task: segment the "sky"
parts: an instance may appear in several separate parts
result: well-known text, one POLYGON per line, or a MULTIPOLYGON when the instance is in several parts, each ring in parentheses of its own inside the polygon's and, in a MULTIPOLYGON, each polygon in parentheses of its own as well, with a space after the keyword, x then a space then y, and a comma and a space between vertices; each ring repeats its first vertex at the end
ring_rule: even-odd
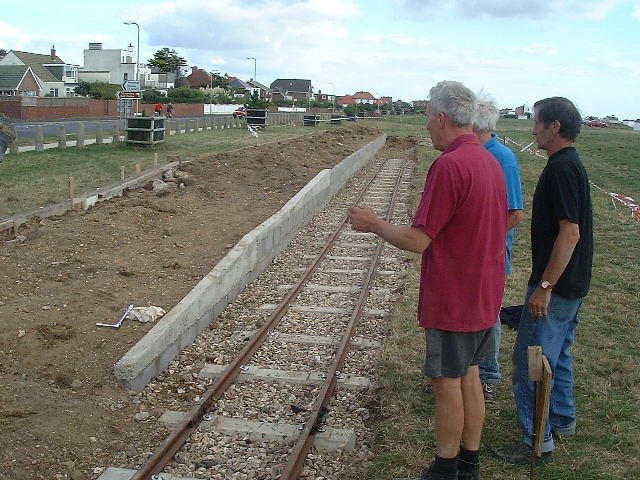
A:
POLYGON ((50 1, 30 0, 28 8, 19 2, 3 2, 0 20, 0 49, 48 54, 53 44, 59 57, 67 63, 83 66, 83 52, 90 42, 102 42, 104 49, 126 49, 130 43, 137 49, 137 26, 122 24, 129 19, 140 24, 140 63, 145 63, 159 50, 167 46, 186 59, 188 65, 249 80, 256 73, 256 80, 268 86, 277 78, 310 79, 315 92, 342 95, 363 91, 404 101, 428 99, 429 89, 441 80, 459 80, 473 90, 491 96, 501 108, 515 108, 549 96, 564 96, 574 101, 584 117, 614 115, 621 119, 640 119, 640 0, 386 0, 166 0, 50 1))

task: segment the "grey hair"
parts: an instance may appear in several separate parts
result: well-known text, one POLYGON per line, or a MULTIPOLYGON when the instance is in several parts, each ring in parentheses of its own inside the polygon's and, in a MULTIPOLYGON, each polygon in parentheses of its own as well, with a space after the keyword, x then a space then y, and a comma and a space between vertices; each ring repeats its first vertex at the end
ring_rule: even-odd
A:
POLYGON ((473 124, 474 130, 481 132, 491 132, 495 131, 499 113, 494 100, 486 95, 479 94, 477 104, 476 115, 473 124))
POLYGON ((442 112, 447 115, 455 126, 460 127, 464 127, 471 126, 475 116, 476 108, 476 97, 473 92, 460 82, 444 80, 440 82, 430 89, 430 99, 429 108, 431 112, 436 113, 442 112))

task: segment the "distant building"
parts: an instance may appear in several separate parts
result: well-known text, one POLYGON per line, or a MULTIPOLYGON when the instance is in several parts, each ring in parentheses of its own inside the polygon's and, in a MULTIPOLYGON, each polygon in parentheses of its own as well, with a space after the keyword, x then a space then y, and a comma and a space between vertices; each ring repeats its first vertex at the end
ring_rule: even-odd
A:
POLYGON ((78 85, 78 76, 79 66, 68 64, 58 57, 53 45, 49 55, 11 50, 0 60, 0 77, 4 78, 2 90, 11 95, 69 97, 76 96, 75 89, 78 85), (22 75, 14 68, 1 70, 4 67, 29 67, 21 69, 22 75), (13 84, 16 79, 18 84, 13 84))
POLYGON ((276 79, 271 83, 270 87, 272 94, 272 100, 275 102, 282 100, 309 100, 313 99, 313 87, 310 80, 304 79, 276 79))
POLYGON ((133 57, 133 46, 126 50, 118 49, 103 49, 102 43, 89 43, 89 48, 83 51, 84 57, 84 65, 79 71, 79 79, 83 81, 92 83, 98 81, 113 84, 121 84, 126 80, 136 80, 136 63, 133 57))

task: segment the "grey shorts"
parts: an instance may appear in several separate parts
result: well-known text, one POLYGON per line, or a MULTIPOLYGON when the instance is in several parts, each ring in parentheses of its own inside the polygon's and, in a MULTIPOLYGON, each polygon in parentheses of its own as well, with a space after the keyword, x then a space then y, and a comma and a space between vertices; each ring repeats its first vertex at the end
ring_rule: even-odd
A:
POLYGON ((465 376, 470 366, 476 365, 483 360, 494 358, 495 354, 495 343, 492 339, 492 328, 476 332, 454 332, 432 329, 425 329, 426 350, 425 361, 422 371, 423 375, 429 377, 438 377, 459 378, 465 376))

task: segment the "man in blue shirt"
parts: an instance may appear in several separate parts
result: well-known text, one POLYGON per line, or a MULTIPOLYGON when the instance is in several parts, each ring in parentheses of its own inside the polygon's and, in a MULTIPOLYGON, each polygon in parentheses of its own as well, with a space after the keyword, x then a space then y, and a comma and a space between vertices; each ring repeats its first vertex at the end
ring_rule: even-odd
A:
MULTIPOLYGON (((473 131, 480 142, 498 161, 504 173, 507 193, 508 219, 508 230, 506 238, 506 275, 511 273, 510 263, 514 229, 524 218, 519 166, 514 153, 499 140, 494 132, 499 114, 494 101, 487 97, 479 97, 478 101, 476 117, 473 124, 473 131)), ((486 402, 491 402, 495 400, 497 392, 497 386, 501 379, 498 357, 500 342, 501 324, 499 314, 493 330, 495 345, 495 355, 493 359, 483 361, 479 363, 480 377, 486 402)))

